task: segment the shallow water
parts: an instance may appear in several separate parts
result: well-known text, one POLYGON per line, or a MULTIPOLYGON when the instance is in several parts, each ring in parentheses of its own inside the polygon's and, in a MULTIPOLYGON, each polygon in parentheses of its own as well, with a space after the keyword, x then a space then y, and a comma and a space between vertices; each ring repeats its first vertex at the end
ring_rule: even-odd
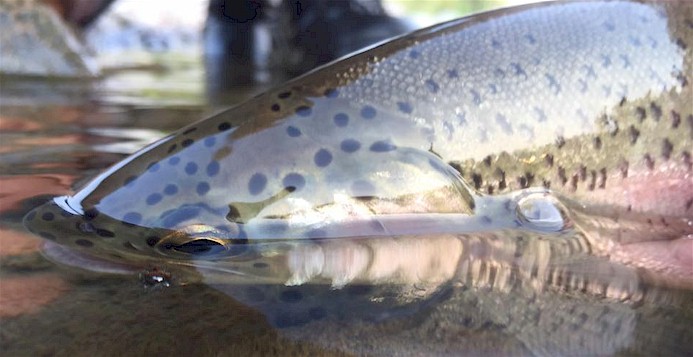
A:
MULTIPOLYGON (((186 284, 175 272, 157 271, 166 267, 152 267, 137 274, 121 275, 102 274, 58 265, 46 260, 39 251, 40 239, 33 237, 21 226, 21 219, 27 211, 54 196, 69 194, 95 174, 151 141, 213 111, 199 94, 183 93, 146 96, 151 92, 113 91, 114 84, 54 83, 19 81, 3 82, 0 121, 0 349, 5 355, 278 355, 556 355, 690 355, 693 317, 693 295, 688 291, 653 286, 640 279, 635 272, 593 257, 579 256, 561 266, 563 278, 635 279, 635 292, 619 298, 618 294, 589 294, 589 288, 569 289, 577 284, 556 284, 568 290, 530 287, 534 282, 498 286, 494 277, 519 271, 521 267, 483 260, 489 249, 503 249, 504 240, 471 238, 463 243, 472 250, 469 261, 456 282, 437 285, 430 291, 392 297, 390 290, 368 285, 351 285, 339 290, 326 285, 286 287, 250 283, 246 286, 194 283, 186 284), (279 298, 274 303, 292 307, 283 310, 268 300, 261 306, 251 304, 261 295, 263 299, 273 293, 279 298), (300 311, 312 302, 332 309, 300 311), (150 283, 160 276, 169 284, 150 283)), ((430 240, 426 248, 446 250, 446 241, 430 240)), ((416 242, 400 242, 399 249, 416 242)))

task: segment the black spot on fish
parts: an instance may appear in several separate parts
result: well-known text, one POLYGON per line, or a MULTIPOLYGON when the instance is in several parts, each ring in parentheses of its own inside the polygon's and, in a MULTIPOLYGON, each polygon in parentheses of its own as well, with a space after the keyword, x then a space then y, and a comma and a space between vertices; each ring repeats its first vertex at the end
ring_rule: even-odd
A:
POLYGON ((637 142, 640 135, 640 131, 632 125, 631 125, 628 130, 631 145, 633 145, 637 142))
POLYGON ((472 102, 477 106, 478 106, 482 103, 482 99, 480 93, 477 91, 471 88, 470 93, 472 96, 472 102))
POLYGON ((557 174, 558 178, 563 186, 568 182, 568 179, 566 173, 565 168, 564 168, 560 166, 557 169, 557 174))
POLYGON ((219 161, 212 161, 207 165, 206 170, 206 172, 209 177, 213 177, 217 175, 218 174, 220 170, 220 166, 218 162, 219 161))
POLYGON ((552 168, 554 164, 554 156, 551 154, 546 154, 546 156, 544 158, 544 162, 547 168, 552 168))
POLYGON ((349 117, 347 114, 343 113, 337 113, 333 118, 334 124, 338 127, 345 127, 347 126, 349 121, 349 117))
POLYGON ((162 200, 162 195, 158 193, 151 193, 146 199, 146 203, 149 205, 154 205, 158 203, 162 200))
POLYGON ((377 114, 375 108, 369 105, 365 105, 361 110, 360 113, 361 117, 365 119, 373 119, 377 114))
POLYGON ((79 222, 76 224, 76 228, 81 232, 86 233, 93 233, 95 230, 96 229, 92 223, 86 222, 79 222))
POLYGON ((96 229, 96 233, 101 237, 106 238, 111 238, 115 236, 115 233, 109 230, 103 229, 96 229))
POLYGON ((129 224, 136 225, 140 223, 142 219, 142 215, 136 212, 128 212, 123 216, 122 221, 129 224))
POLYGON ((520 176, 516 178, 516 181, 519 187, 523 189, 528 187, 528 183, 527 179, 523 176, 520 176))
POLYGON ((447 73, 446 71, 448 78, 454 79, 452 78, 458 78, 459 76, 458 71, 453 69, 449 69, 451 70, 447 70, 447 73))
POLYGON ((160 238, 156 236, 151 236, 146 239, 146 244, 151 247, 155 246, 160 240, 160 238))
POLYGON ((475 188, 475 189, 479 190, 483 183, 481 175, 477 173, 473 173, 471 177, 475 188))
POLYGON ((392 144, 390 141, 386 140, 382 141, 377 141, 372 144, 369 149, 370 151, 375 152, 387 152, 392 151, 397 149, 396 145, 392 144))
POLYGON ((490 167, 492 163, 492 157, 491 155, 487 155, 482 161, 485 165, 485 166, 490 167))
POLYGON ((293 188, 291 191, 296 191, 302 189, 305 185, 305 178, 301 175, 297 173, 290 173, 285 176, 282 181, 283 186, 288 189, 293 188))
POLYGON ((339 93, 340 92, 336 89, 332 88, 329 88, 324 91, 324 96, 330 98, 334 98, 338 97, 339 93))
POLYGON ((428 79, 425 81, 425 85, 428 90, 433 93, 437 93, 438 92, 440 88, 439 84, 432 79, 428 79))
POLYGON ((147 171, 151 172, 155 172, 159 170, 160 166, 158 162, 152 162, 154 163, 150 163, 147 168, 147 171))
POLYGON ((600 150, 602 147, 602 141, 600 137, 598 136, 596 136, 593 140, 593 145, 596 150, 600 150))
POLYGON ((375 195, 376 190, 372 183, 365 180, 356 180, 351 184, 350 191, 353 197, 369 197, 375 195))
POLYGON ((264 262, 255 262, 254 264, 253 262, 253 267, 257 269, 265 269, 269 267, 269 264, 268 264, 264 262))
POLYGON ((218 130, 221 131, 225 131, 230 129, 231 127, 230 123, 226 122, 223 122, 218 125, 218 130))
POLYGON ((412 113, 413 109, 413 108, 410 103, 406 102, 397 102, 398 109, 402 112, 408 114, 412 113))
POLYGON ((329 165, 332 161, 333 158, 332 155, 328 150, 324 149, 320 149, 315 153, 314 158, 314 163, 319 167, 325 167, 329 165))
POLYGON ((408 55, 409 55, 410 58, 415 59, 419 58, 420 54, 419 52, 415 50, 411 50, 408 55))
POLYGON ((523 76, 526 80, 527 76, 527 75, 525 71, 519 63, 511 63, 510 65, 516 76, 523 76))
POLYGON ((691 155, 688 151, 684 151, 681 155, 683 163, 684 163, 689 171, 691 171, 693 167, 693 162, 691 156, 691 155))
POLYGON ((280 111, 281 108, 279 104, 276 103, 272 105, 271 108, 272 111, 276 112, 280 111))
POLYGON ((579 169, 578 170, 578 175, 581 181, 585 181, 587 177, 587 167, 584 165, 580 165, 579 169))
POLYGON ((210 185, 206 182, 199 182, 196 187, 196 190, 197 194, 201 196, 206 194, 208 193, 210 189, 210 185))
POLYGON ((361 146, 360 142, 356 140, 352 139, 344 139, 340 144, 340 149, 345 152, 348 153, 352 153, 359 150, 361 146))
POLYGON ((54 217, 55 217, 53 213, 49 212, 45 212, 41 217, 44 221, 53 221, 54 217))
POLYGON ((226 219, 231 222, 239 222, 239 221, 241 217, 240 211, 233 205, 229 205, 229 211, 226 216, 226 219))
POLYGON ((654 160, 649 153, 647 154, 645 154, 643 158, 645 162, 646 167, 650 170, 653 170, 654 168, 655 161, 654 160))
POLYGON ((177 144, 174 144, 170 146, 168 150, 168 153, 171 153, 176 150, 177 146, 177 144))
POLYGON ((626 178, 628 177, 629 163, 628 161, 623 160, 618 164, 618 168, 621 173, 622 178, 626 178))
POLYGON ((194 143, 194 140, 192 139, 186 139, 180 144, 184 147, 188 147, 194 143))
POLYGON ((500 190, 504 190, 507 186, 506 179, 506 175, 505 171, 501 170, 500 168, 496 168, 494 175, 497 178, 498 182, 498 189, 500 190))
POLYGON ((687 46, 685 42, 680 37, 676 39, 676 43, 682 50, 686 50, 687 48, 687 46))
POLYGON ((543 179, 542 182, 542 186, 548 189, 550 189, 551 185, 551 181, 549 180, 543 179))
POLYGON ((682 87, 686 87, 689 83, 688 79, 684 74, 683 72, 678 72, 676 76, 676 78, 679 82, 681 86, 682 87))
POLYGON ((177 165, 180 161, 180 158, 178 157, 172 157, 168 159, 168 163, 172 166, 173 166, 177 165))
POLYGON ((591 170, 590 173, 590 180, 587 187, 589 191, 594 191, 594 190, 596 186, 596 182, 597 174, 595 170, 591 170))
POLYGON ((669 160, 671 156, 671 154, 673 150, 673 144, 669 140, 665 138, 662 143, 662 149, 661 154, 664 160, 669 160))
POLYGON ((654 102, 651 102, 650 105, 650 109, 655 120, 655 121, 659 121, 661 119, 662 115, 662 111, 661 107, 654 102))
POLYGON ((278 98, 283 99, 285 99, 291 96, 291 92, 290 91, 286 91, 278 94, 278 98))
POLYGON ((497 68, 493 71, 493 75, 497 77, 501 78, 505 77, 505 71, 500 68, 496 67, 497 68))
POLYGON ((253 195, 257 195, 261 193, 265 189, 267 182, 267 178, 264 174, 260 173, 254 173, 251 177, 248 183, 248 191, 253 195))
POLYGON ((296 110, 296 114, 302 117, 307 117, 311 115, 312 113, 312 108, 307 106, 299 106, 296 110))
POLYGON ((185 167, 184 170, 188 175, 195 175, 198 169, 198 165, 194 162, 188 162, 185 167))
POLYGON ((671 111, 672 123, 672 128, 676 129, 677 128, 678 128, 681 122, 681 117, 679 113, 673 110, 671 111))
POLYGON ((300 130, 300 129, 297 128, 293 126, 288 126, 286 130, 287 134, 291 137, 298 137, 302 134, 300 130))
POLYGON ((75 241, 75 244, 84 247, 91 247, 93 246, 93 242, 83 239, 79 239, 75 241))
POLYGON ((619 103, 620 108, 621 107, 627 102, 627 98, 625 96, 623 97, 622 97, 619 103))
POLYGON ((553 89, 554 93, 554 94, 558 94, 561 90, 561 87, 555 77, 547 73, 547 74, 544 75, 548 82, 549 88, 553 89))

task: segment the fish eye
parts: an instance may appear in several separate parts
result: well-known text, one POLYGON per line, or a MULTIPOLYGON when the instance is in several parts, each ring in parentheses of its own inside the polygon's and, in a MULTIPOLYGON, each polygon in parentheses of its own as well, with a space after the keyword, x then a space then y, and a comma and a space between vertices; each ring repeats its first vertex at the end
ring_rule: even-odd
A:
POLYGON ((516 198, 516 214, 522 226, 542 232, 560 232, 570 228, 571 224, 565 208, 562 203, 547 190, 541 190, 539 191, 533 191, 525 192, 516 198))
POLYGON ((225 246, 221 243, 217 241, 209 239, 203 238, 198 239, 194 239, 182 244, 176 245, 170 245, 171 249, 172 249, 178 252, 193 255, 201 255, 214 254, 223 252, 227 250, 225 246))
POLYGON ((155 246, 162 254, 184 258, 219 256, 236 256, 244 253, 247 249, 247 239, 229 237, 228 234, 216 228, 202 224, 194 224, 172 231, 157 242, 155 246))

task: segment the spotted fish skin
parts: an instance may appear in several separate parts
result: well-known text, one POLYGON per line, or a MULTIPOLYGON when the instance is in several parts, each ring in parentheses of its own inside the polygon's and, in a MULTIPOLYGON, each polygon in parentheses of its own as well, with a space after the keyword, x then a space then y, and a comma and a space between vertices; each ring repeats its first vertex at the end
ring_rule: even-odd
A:
MULTIPOLYGON (((596 2, 542 4, 503 10, 446 23, 408 35, 317 70, 247 102, 185 128, 118 163, 75 194, 60 198, 26 217, 31 230, 55 241, 103 256, 117 252, 128 257, 181 258, 168 252, 175 247, 187 258, 229 241, 236 247, 286 234, 293 239, 325 237, 324 228, 359 220, 369 225, 386 215, 416 214, 436 220, 449 214, 477 216, 484 211, 486 195, 504 195, 533 186, 549 186, 596 249, 616 256, 627 233, 649 224, 648 235, 634 235, 636 240, 674 239, 691 233, 693 190, 691 160, 693 121, 690 80, 693 37, 691 6, 685 3, 596 2), (44 212, 57 207, 65 214, 44 220, 44 212), (210 238, 199 245, 184 243, 200 237, 210 238)), ((685 265, 627 256, 622 259, 679 273, 687 273, 685 265)), ((383 236, 390 233, 373 231, 370 235, 383 236)), ((336 236, 350 236, 346 228, 336 236)), ((496 216, 489 215, 491 228, 496 216)))

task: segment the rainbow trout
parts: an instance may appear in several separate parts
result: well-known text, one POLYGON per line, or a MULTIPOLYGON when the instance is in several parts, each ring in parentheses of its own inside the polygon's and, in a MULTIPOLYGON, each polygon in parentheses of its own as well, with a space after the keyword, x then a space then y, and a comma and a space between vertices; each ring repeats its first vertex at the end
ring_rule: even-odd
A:
MULTIPOLYGON (((286 326, 322 318, 333 307, 369 310, 353 301, 373 303, 372 315, 387 315, 391 307, 423 299, 434 302, 444 288, 458 286, 539 292, 556 287, 619 300, 641 300, 640 279, 646 278, 672 285, 691 287, 693 272, 693 95, 691 88, 693 57, 693 6, 685 2, 646 3, 625 1, 538 4, 489 12, 438 25, 403 36, 323 67, 225 111, 188 126, 121 161, 70 196, 58 197, 26 215, 25 226, 50 242, 46 253, 58 260, 98 270, 95 261, 174 267, 191 267, 207 282, 225 285, 231 296, 259 305, 276 325, 286 326), (305 309, 277 307, 301 302, 305 309), (251 289, 234 289, 233 283, 251 285, 251 289), (340 299, 339 291, 355 290, 340 299)), ((608 353, 629 344, 629 324, 619 324, 618 337, 593 353, 608 353)), ((576 352, 542 346, 535 350, 550 353, 576 352)), ((591 330, 593 339, 609 333, 591 330)), ((621 320, 634 320, 624 311, 621 320)))

